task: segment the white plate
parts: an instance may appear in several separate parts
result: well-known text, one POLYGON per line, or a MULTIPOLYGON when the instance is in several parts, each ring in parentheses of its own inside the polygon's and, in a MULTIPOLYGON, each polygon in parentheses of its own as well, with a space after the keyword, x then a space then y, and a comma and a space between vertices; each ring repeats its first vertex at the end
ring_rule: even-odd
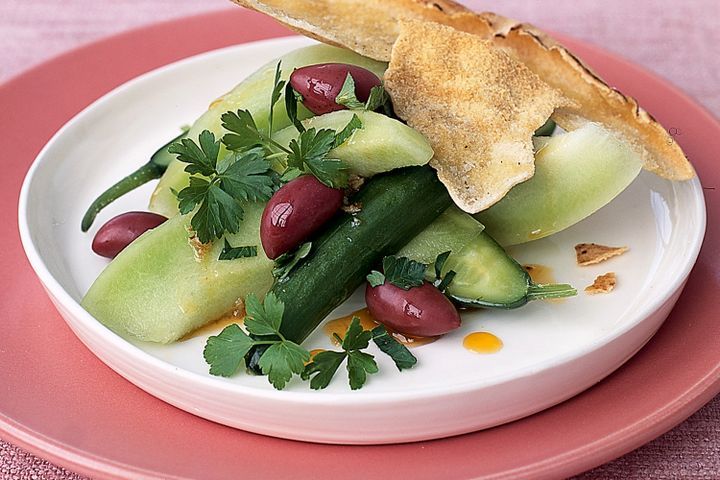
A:
MULTIPOLYGON (((513 311, 486 310, 464 313, 462 328, 431 344, 413 350, 419 361, 415 369, 399 373, 385 355, 377 355, 381 372, 371 377, 362 391, 350 391, 341 370, 328 389, 317 392, 297 380, 284 391, 274 391, 265 378, 240 374, 230 379, 211 377, 201 355, 206 336, 166 346, 128 342, 103 327, 77 303, 107 262, 89 249, 94 233, 103 222, 122 211, 145 209, 152 187, 148 185, 122 198, 101 213, 88 235, 78 228, 85 209, 99 192, 147 160, 151 153, 204 111, 208 104, 267 61, 312 42, 298 36, 242 45, 192 57, 137 78, 101 98, 65 125, 41 152, 29 172, 21 193, 19 218, 22 241, 32 265, 61 314, 82 341, 107 365, 146 391, 189 412, 234 427, 280 437, 330 443, 385 443, 430 439, 477 430, 520 418, 563 401, 594 384, 626 361, 653 335, 673 306, 701 247, 705 226, 705 206, 699 181, 672 183, 645 172, 612 203, 584 221, 557 235, 512 249, 511 253, 521 262, 551 266, 558 281, 573 283, 580 295, 560 303, 537 302, 513 311), (587 241, 631 247, 627 254, 596 266, 581 268, 575 265, 574 244, 587 241), (474 331, 490 331, 502 339, 505 348, 493 355, 481 355, 462 348, 463 336, 474 331), (617 271, 619 285, 611 294, 590 296, 581 292, 598 274, 617 271)), ((329 339, 319 330, 304 343, 309 348, 330 347, 329 339)), ((361 307, 362 296, 356 295, 335 313, 344 314, 361 307)))

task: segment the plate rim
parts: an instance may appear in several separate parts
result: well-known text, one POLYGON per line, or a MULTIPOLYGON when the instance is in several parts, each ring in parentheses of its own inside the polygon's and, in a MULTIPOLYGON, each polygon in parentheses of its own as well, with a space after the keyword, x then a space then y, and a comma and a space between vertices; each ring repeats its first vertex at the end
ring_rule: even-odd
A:
MULTIPOLYGON (((605 461, 630 450, 677 424, 717 393, 720 388, 720 364, 716 364, 713 369, 707 372, 701 381, 697 383, 657 411, 664 414, 645 418, 592 444, 572 451, 572 456, 576 456, 579 451, 591 449, 597 455, 599 446, 605 449, 603 455, 582 466, 594 465, 601 461, 605 461), (634 425, 648 423, 642 430, 635 429, 634 439, 642 438, 635 444, 617 445, 617 441, 609 441, 634 425)), ((37 74, 54 61, 84 53, 102 42, 117 41, 156 28, 162 24, 178 24, 202 18, 211 18, 219 14, 227 15, 227 12, 213 12, 211 13, 185 17, 167 22, 156 23, 106 38, 99 42, 94 42, 61 55, 25 71, 0 85, 0 90, 6 89, 16 81, 21 81, 24 77, 37 74)), ((720 131, 720 123, 706 108, 659 76, 625 60, 614 54, 577 40, 577 43, 590 50, 594 50, 618 63, 624 64, 634 70, 640 70, 661 83, 679 97, 683 98, 694 107, 693 116, 703 115, 703 122, 707 122, 720 131)), ((12 437, 12 427, 6 420, 4 415, 0 412, 0 430, 12 437)), ((56 456, 49 451, 44 453, 61 465, 68 463, 66 458, 56 456)), ((543 462, 538 462, 522 467, 523 471, 554 461, 554 457, 543 462)), ((28 450, 35 451, 35 446, 17 437, 17 444, 25 446, 28 450)), ((531 471, 541 474, 550 471, 549 469, 536 469, 531 471)), ((92 470, 92 474, 103 474, 98 470, 92 470)), ((67 445, 63 445, 63 451, 67 451, 67 445)))

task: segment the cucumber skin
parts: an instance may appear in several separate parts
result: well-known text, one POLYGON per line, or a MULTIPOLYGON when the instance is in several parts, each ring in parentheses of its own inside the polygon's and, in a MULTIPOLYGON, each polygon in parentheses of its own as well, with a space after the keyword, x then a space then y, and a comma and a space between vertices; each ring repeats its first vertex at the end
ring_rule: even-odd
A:
POLYGON ((339 214, 319 237, 314 240, 310 255, 283 281, 276 283, 272 290, 285 305, 285 309, 281 332, 287 339, 300 343, 315 329, 328 314, 344 301, 366 280, 366 276, 385 256, 394 254, 450 206, 452 202, 447 191, 429 166, 399 169, 373 178, 351 201, 362 203, 362 210, 354 216, 346 213, 339 214))
MULTIPOLYGON (((529 302, 528 291, 532 282, 528 273, 515 259, 508 255, 505 251, 488 233, 483 231, 475 240, 464 247, 454 260, 451 255, 443 270, 443 274, 453 268, 453 260, 462 261, 463 257, 471 250, 479 252, 484 256, 488 250, 498 261, 502 261, 505 272, 506 282, 512 282, 517 290, 523 294, 512 298, 508 297, 502 301, 491 301, 480 298, 469 298, 458 295, 454 291, 452 281, 446 292, 451 299, 462 306, 477 308, 513 309, 524 306, 529 302)), ((495 275, 498 271, 492 271, 493 279, 497 280, 495 275)))

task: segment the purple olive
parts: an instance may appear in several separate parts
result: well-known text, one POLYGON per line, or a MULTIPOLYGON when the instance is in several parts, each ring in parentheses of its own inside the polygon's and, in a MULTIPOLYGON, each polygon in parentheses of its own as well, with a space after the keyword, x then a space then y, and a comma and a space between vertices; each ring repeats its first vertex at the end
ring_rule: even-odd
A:
POLYGON ((324 185, 312 175, 304 175, 292 180, 282 187, 271 197, 262 214, 260 229, 261 243, 266 254, 270 259, 274 259, 298 246, 320 227, 328 221, 342 206, 343 194, 341 190, 331 188, 324 185))
POLYGON ((361 67, 339 63, 327 63, 307 66, 297 69, 290 75, 290 83, 294 90, 302 96, 304 105, 312 112, 319 115, 347 108, 336 103, 335 100, 343 85, 349 72, 355 83, 355 92, 357 99, 363 102, 367 101, 372 87, 381 85, 381 81, 374 73, 361 67))
POLYGON ((161 215, 149 212, 143 212, 136 211, 121 214, 111 219, 107 222, 99 229, 94 238, 92 244, 92 250, 98 255, 109 258, 114 258, 127 246, 146 231, 154 228, 165 222, 167 218, 161 215))
POLYGON ((371 314, 377 321, 398 332, 411 336, 428 337, 442 335, 459 327, 461 322, 459 313, 449 299, 433 285, 426 282, 421 286, 405 290, 387 282, 374 288, 369 283, 366 288, 365 297, 366 303, 371 314))

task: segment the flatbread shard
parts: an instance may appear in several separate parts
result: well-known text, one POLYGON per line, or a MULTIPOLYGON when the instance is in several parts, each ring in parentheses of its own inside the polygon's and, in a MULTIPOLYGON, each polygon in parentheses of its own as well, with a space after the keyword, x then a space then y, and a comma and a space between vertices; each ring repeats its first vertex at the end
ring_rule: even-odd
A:
POLYGON ((400 34, 393 48, 389 67, 385 75, 385 86, 392 99, 396 114, 428 139, 434 151, 431 163, 456 204, 466 212, 477 213, 497 202, 515 185, 530 178, 534 173, 533 131, 543 125, 557 107, 572 105, 559 90, 550 87, 526 67, 481 38, 436 23, 411 20, 400 22, 400 34))
POLYGON ((577 264, 581 266, 587 266, 597 264, 624 253, 629 249, 625 246, 621 247, 613 247, 592 243, 583 243, 575 245, 575 248, 577 264))
POLYGON ((442 23, 449 13, 467 11, 464 7, 452 1, 438 0, 434 1, 418 0, 231 0, 235 3, 271 16, 299 33, 329 44, 347 48, 374 59, 385 61, 389 60, 392 46, 399 32, 398 21, 405 19, 417 19, 442 23))
POLYGON ((617 283, 617 278, 615 272, 609 272, 599 276, 594 280, 593 284, 585 288, 585 292, 592 295, 596 294, 607 293, 611 292, 615 287, 617 283))
POLYGON ((600 123, 612 130, 643 159, 645 169, 671 180, 686 180, 694 177, 695 173, 680 147, 663 127, 634 100, 609 86, 593 71, 557 41, 536 27, 492 13, 475 13, 451 0, 233 0, 234 2, 270 15, 295 30, 323 42, 345 47, 377 60, 389 61, 393 42, 399 33, 399 21, 405 19, 417 19, 441 23, 492 41, 494 45, 520 61, 550 85, 561 90, 567 97, 576 101, 578 106, 558 110, 553 117, 565 130, 574 130, 589 120, 600 123))

